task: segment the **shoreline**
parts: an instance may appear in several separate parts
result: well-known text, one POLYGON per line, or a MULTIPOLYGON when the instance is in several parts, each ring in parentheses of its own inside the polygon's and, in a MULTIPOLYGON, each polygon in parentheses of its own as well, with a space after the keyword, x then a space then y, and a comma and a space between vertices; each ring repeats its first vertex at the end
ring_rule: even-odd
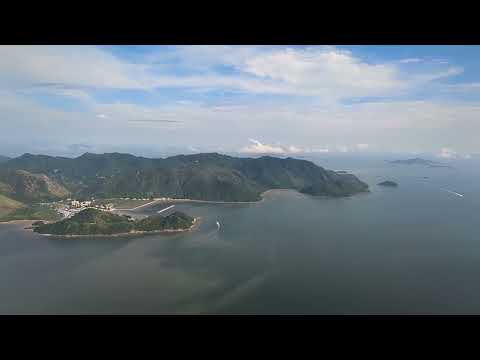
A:
POLYGON ((176 199, 166 200, 169 202, 190 202, 198 203, 221 204, 256 204, 260 203, 265 200, 265 195, 267 195, 272 192, 277 191, 295 191, 299 192, 299 191, 295 189, 285 188, 278 188, 274 189, 269 189, 265 191, 260 194, 261 199, 260 200, 252 201, 217 201, 205 200, 183 199, 176 199))
MULTIPOLYGON (((55 237, 77 238, 80 237, 116 237, 133 235, 158 234, 173 234, 187 232, 194 230, 195 226, 200 222, 201 217, 194 217, 193 223, 189 228, 185 229, 170 229, 147 231, 132 231, 127 233, 105 234, 85 234, 71 235, 47 234, 35 233, 42 236, 55 237)), ((33 228, 29 229, 34 233, 33 228)))
POLYGON ((33 219, 35 220, 27 219, 23 219, 21 220, 16 220, 4 221, 0 221, 0 224, 20 224, 26 222, 30 222, 32 223, 38 221, 49 222, 51 221, 43 220, 33 219))
POLYGON ((6 221, 0 222, 0 224, 19 224, 25 222, 33 222, 38 220, 9 220, 11 221, 6 221))
MULTIPOLYGON (((301 194, 298 190, 287 188, 276 188, 266 190, 260 194, 261 199, 254 201, 216 201, 206 200, 184 199, 172 199, 164 200, 161 198, 157 198, 150 202, 131 209, 114 209, 110 212, 123 211, 135 211, 136 209, 146 207, 162 201, 168 203, 194 203, 217 204, 258 204, 264 201, 269 193, 277 191, 296 191, 301 194)), ((39 221, 50 222, 52 221, 35 219, 31 220, 24 219, 22 220, 13 220, 1 222, 0 224, 19 224, 39 221)), ((191 228, 185 230, 181 229, 177 230, 173 229, 156 231, 159 232, 179 232, 190 231, 191 228)), ((112 234, 100 235, 93 235, 95 236, 111 236, 135 234, 135 231, 131 233, 112 234)), ((371 189, 368 189, 353 195, 358 195, 369 193, 371 193, 371 189)), ((330 197, 323 195, 315 195, 303 194, 306 195, 316 197, 330 197)), ((92 236, 90 235, 67 235, 70 236, 92 236)), ((51 234, 48 236, 68 236, 66 235, 57 235, 51 234)), ((150 232, 136 232, 138 234, 145 233, 152 233, 150 232)), ((344 197, 350 197, 351 195, 349 195, 344 197)), ((46 234, 38 234, 42 236, 46 234)), ((197 217, 193 219, 196 221, 197 217)), ((191 226, 193 227, 196 222, 191 226)))
POLYGON ((282 190, 296 190, 294 189, 270 189, 265 191, 260 194, 261 199, 254 201, 225 201, 207 200, 203 200, 175 198, 171 199, 172 198, 166 199, 158 198, 149 203, 141 205, 137 207, 129 209, 118 209, 116 208, 112 211, 134 211, 137 209, 148 206, 161 201, 168 203, 187 202, 196 203, 219 204, 256 204, 261 202, 265 200, 264 196, 268 193, 273 191, 282 190))

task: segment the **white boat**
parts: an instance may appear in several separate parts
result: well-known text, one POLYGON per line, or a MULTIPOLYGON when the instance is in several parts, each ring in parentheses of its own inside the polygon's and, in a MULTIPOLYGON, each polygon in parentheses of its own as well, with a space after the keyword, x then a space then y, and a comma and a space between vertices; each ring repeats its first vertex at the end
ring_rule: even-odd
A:
POLYGON ((220 223, 217 221, 216 220, 217 229, 220 229, 220 223))

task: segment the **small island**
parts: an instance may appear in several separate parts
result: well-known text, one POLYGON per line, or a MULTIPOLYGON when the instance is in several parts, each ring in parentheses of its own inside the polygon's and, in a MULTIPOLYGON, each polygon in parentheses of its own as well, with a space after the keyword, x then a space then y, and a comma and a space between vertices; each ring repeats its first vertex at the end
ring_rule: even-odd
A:
POLYGON ((378 183, 379 186, 394 187, 398 187, 398 184, 397 183, 393 181, 388 180, 386 181, 385 181, 378 183))
POLYGON ((196 219, 178 211, 166 216, 156 215, 137 220, 125 215, 118 215, 113 213, 92 208, 88 208, 68 218, 54 223, 41 223, 39 222, 32 224, 33 230, 39 234, 50 235, 75 236, 88 235, 115 235, 154 232, 174 232, 187 231, 191 229, 195 223, 196 219))

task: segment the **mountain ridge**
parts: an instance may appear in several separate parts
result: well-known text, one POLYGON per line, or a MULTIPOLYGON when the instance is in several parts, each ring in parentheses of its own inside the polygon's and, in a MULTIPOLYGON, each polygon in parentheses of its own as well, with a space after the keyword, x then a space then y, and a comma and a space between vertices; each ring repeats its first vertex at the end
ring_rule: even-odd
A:
POLYGON ((164 197, 219 201, 253 201, 260 200, 260 194, 268 189, 285 188, 295 189, 311 195, 348 196, 360 192, 368 191, 368 185, 351 174, 338 173, 319 166, 308 160, 267 156, 257 158, 235 157, 214 152, 188 155, 177 155, 164 158, 146 158, 124 153, 109 153, 101 154, 85 153, 75 158, 60 157, 26 154, 8 161, 0 165, 0 173, 22 170, 35 174, 42 174, 54 183, 76 196, 115 197, 164 197))

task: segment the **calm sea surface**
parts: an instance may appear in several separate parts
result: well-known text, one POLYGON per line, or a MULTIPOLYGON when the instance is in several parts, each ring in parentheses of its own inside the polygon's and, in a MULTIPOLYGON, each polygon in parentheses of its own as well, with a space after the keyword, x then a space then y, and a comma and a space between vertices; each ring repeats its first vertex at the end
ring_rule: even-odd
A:
MULTIPOLYGON (((25 224, 0 224, 0 313, 95 314, 192 314, 200 313, 247 314, 480 314, 480 166, 477 160, 460 162, 454 169, 388 165, 380 158, 361 161, 344 159, 316 159, 320 165, 336 170, 349 170, 370 185, 372 193, 339 199, 317 198, 286 190, 271 191, 261 203, 237 205, 177 204, 176 209, 201 218, 198 228, 187 234, 128 237, 67 239, 43 237, 23 229, 25 224), (382 188, 375 184, 388 179, 398 182, 399 188, 382 188), (446 190, 465 195, 460 197, 446 190), (217 230, 216 220, 222 225, 217 230)), ((167 205, 160 204, 148 209, 142 209, 143 213, 154 213, 167 205)))

